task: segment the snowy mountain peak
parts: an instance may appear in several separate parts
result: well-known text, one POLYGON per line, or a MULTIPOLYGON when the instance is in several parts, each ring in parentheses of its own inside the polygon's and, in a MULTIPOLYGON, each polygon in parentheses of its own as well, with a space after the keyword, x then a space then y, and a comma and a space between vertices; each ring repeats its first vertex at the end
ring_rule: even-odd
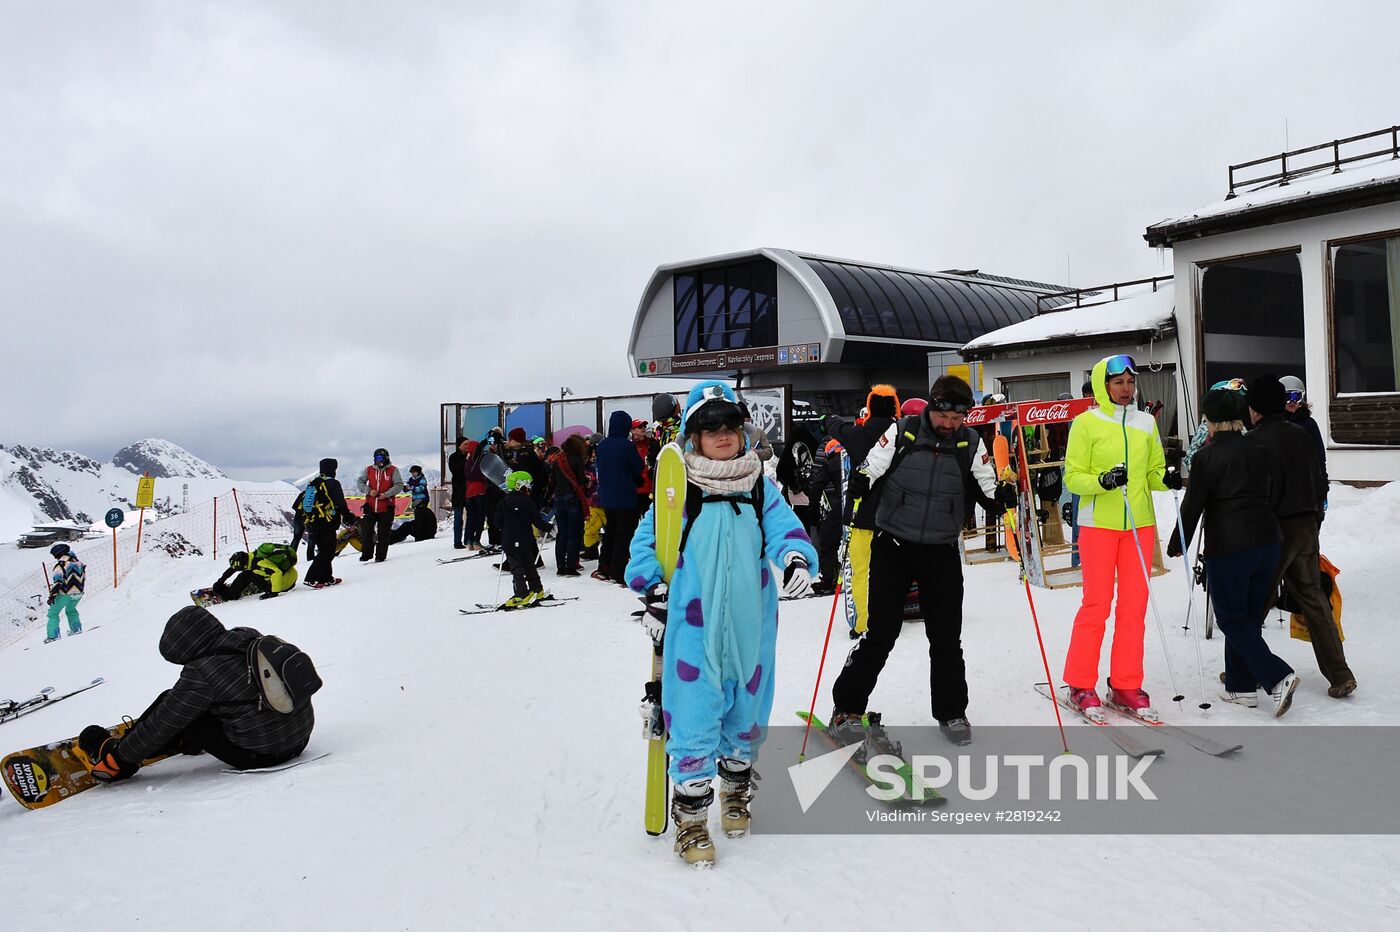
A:
POLYGON ((197 478, 220 479, 228 477, 222 471, 175 444, 161 439, 145 439, 125 447, 113 454, 112 464, 140 475, 144 473, 157 478, 197 478))

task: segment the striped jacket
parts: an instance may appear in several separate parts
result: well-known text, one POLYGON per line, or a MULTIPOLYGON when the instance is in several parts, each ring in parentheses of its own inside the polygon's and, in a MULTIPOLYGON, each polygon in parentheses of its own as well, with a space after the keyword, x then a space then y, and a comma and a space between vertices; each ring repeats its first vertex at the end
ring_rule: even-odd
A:
POLYGON ((51 575, 51 590, 54 595, 82 596, 85 588, 85 565, 72 554, 68 553, 58 558, 51 575))
POLYGON ((291 758, 305 748, 315 723, 311 704, 289 715, 258 707, 259 689, 251 679, 246 659, 246 647, 261 633, 248 627, 226 629, 213 614, 202 608, 187 605, 168 620, 160 642, 160 652, 166 660, 184 667, 174 687, 163 693, 117 746, 118 760, 129 766, 163 753, 178 752, 180 735, 199 718, 208 714, 218 719, 225 737, 236 746, 257 753, 291 758))

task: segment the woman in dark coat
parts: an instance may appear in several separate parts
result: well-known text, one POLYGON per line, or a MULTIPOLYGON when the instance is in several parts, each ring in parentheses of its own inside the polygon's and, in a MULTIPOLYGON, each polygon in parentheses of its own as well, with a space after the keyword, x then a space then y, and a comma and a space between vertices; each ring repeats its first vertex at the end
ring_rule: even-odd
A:
POLYGON ((1186 540, 1174 531, 1168 546, 1168 556, 1177 557, 1188 546, 1198 521, 1204 516, 1205 539, 1203 553, 1209 590, 1219 626, 1225 637, 1225 691, 1220 694, 1225 701, 1252 708, 1257 705, 1256 692, 1261 686, 1271 695, 1275 717, 1285 714, 1300 680, 1291 667, 1269 649, 1260 631, 1267 611, 1280 551, 1281 532, 1269 501, 1270 476, 1262 449, 1246 442, 1243 432, 1246 404, 1239 392, 1217 388, 1207 394, 1202 406, 1211 439, 1195 455, 1181 513, 1186 540))

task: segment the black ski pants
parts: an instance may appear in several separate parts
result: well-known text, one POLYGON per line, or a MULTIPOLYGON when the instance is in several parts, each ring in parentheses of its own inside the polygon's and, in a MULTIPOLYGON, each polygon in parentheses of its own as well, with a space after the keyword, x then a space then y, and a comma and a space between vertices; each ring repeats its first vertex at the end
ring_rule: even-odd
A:
POLYGON ((308 548, 314 548, 314 555, 304 580, 305 583, 330 583, 333 578, 332 566, 336 551, 336 529, 329 521, 309 523, 307 530, 309 541, 308 548))
POLYGON ((911 584, 917 581, 926 637, 929 644, 931 706, 932 716, 941 722, 965 716, 969 697, 961 641, 963 589, 962 567, 957 544, 920 544, 897 538, 884 531, 877 531, 872 542, 868 602, 868 631, 855 643, 833 688, 834 712, 864 713, 871 693, 904 624, 904 607, 911 584))
POLYGON ((366 511, 360 525, 361 549, 361 559, 367 559, 371 556, 380 562, 386 558, 391 541, 392 525, 395 513, 391 508, 381 512, 366 511))
POLYGON ((531 592, 542 591, 543 587, 536 565, 539 557, 538 547, 531 541, 529 545, 513 548, 505 558, 513 579, 513 594, 517 597, 522 597, 531 592))
MULTIPOLYGON (((501 547, 501 529, 496 520, 497 506, 506 494, 494 485, 488 482, 483 504, 484 510, 484 518, 487 530, 489 544, 494 547, 501 547)), ((476 539, 479 544, 479 536, 476 539)))
POLYGON ((242 570, 235 575, 227 582, 217 581, 212 588, 213 593, 224 601, 235 601, 246 595, 270 592, 270 585, 259 575, 248 570, 242 570))
MULTIPOLYGON (((277 765, 300 755, 310 739, 290 753, 274 754, 261 753, 245 749, 231 742, 225 734, 220 720, 212 713, 206 712, 195 719, 153 756, 183 755, 197 755, 207 753, 235 769, 243 770, 277 765)), ((142 715, 150 715, 168 695, 168 689, 160 694, 142 715)), ((119 759, 124 763, 139 763, 129 762, 119 755, 119 759)))
POLYGON ((1308 631, 1318 667, 1331 686, 1339 686, 1355 678, 1346 661, 1342 643, 1334 622, 1330 603, 1321 587, 1319 554, 1318 525, 1312 513, 1298 517, 1278 519, 1283 537, 1279 565, 1275 573, 1271 591, 1277 593, 1279 580, 1285 581, 1294 601, 1300 609, 1308 631))
POLYGON ((605 570, 608 578, 625 583, 625 570, 630 558, 630 546, 641 516, 635 508, 621 509, 609 508, 605 510, 606 523, 603 530, 603 538, 599 561, 600 567, 605 570))
POLYGON ((1204 557, 1210 596, 1219 628, 1225 637, 1225 688, 1233 692, 1251 693, 1261 686, 1269 692, 1294 669, 1272 652, 1264 640, 1261 628, 1267 612, 1271 581, 1278 562, 1279 543, 1269 544, 1221 555, 1204 557))

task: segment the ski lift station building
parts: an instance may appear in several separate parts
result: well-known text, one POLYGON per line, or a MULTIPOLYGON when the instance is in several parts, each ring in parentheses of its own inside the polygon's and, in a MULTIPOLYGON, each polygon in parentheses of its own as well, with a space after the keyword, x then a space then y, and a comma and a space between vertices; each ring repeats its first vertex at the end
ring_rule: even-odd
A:
POLYGON ((1150 225, 1144 235, 1149 246, 1172 249, 1172 277, 1069 294, 1074 299, 1049 308, 1044 300, 1035 319, 968 341, 961 352, 1015 400, 1067 389, 1078 396, 1081 375, 1099 358, 1114 353, 1132 353, 1145 370, 1143 397, 1164 402, 1158 417, 1164 437, 1182 438, 1192 431, 1203 391, 1218 380, 1270 373, 1300 377, 1328 450, 1328 471, 1333 480, 1366 483, 1400 480, 1400 126, 1230 166, 1224 197, 1192 212, 1150 225))
POLYGON ((1060 286, 963 270, 931 272, 767 248, 668 264, 657 268, 645 286, 631 330, 628 353, 633 373, 639 377, 734 378, 742 389, 789 386, 791 398, 811 403, 820 412, 856 413, 872 382, 891 382, 903 395, 926 397, 929 384, 929 352, 952 353, 977 336, 1033 317, 1040 298, 1066 290, 1060 286))

